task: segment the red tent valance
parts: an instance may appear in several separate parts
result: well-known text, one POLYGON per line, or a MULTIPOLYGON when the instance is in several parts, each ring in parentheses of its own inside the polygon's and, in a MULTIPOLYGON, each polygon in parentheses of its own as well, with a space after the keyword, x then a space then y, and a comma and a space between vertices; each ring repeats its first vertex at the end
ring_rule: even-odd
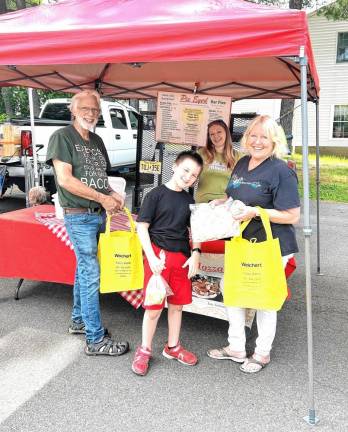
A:
POLYGON ((305 11, 277 9, 239 0, 120 0, 66 0, 53 5, 45 5, 0 16, 0 85, 20 85, 58 89, 74 92, 81 88, 98 86, 103 94, 119 97, 154 97, 158 90, 178 89, 192 91, 196 84, 200 92, 229 95, 236 99, 248 97, 298 97, 300 93, 298 58, 302 49, 308 60, 309 97, 316 98, 319 87, 308 31, 305 11))

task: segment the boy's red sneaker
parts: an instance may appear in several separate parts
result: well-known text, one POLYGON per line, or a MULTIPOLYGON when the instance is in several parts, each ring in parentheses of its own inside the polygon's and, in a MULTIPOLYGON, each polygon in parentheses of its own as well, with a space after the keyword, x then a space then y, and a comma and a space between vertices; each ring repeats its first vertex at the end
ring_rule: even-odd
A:
POLYGON ((168 347, 168 344, 166 344, 162 353, 166 358, 178 360, 180 363, 191 366, 196 365, 198 361, 198 359, 195 354, 192 353, 186 350, 182 347, 180 343, 178 343, 175 347, 171 348, 168 347))
POLYGON ((149 365, 149 361, 151 357, 151 351, 146 348, 139 346, 136 351, 132 365, 132 370, 135 374, 143 376, 147 373, 149 365))

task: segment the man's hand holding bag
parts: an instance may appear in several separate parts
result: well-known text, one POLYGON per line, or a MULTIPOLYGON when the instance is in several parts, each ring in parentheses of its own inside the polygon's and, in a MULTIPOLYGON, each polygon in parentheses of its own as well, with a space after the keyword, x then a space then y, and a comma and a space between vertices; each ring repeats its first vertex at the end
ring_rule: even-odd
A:
POLYGON ((107 215, 106 230, 100 236, 98 247, 98 257, 100 265, 100 292, 105 293, 125 291, 142 289, 143 285, 144 275, 142 249, 140 241, 135 231, 135 225, 128 208, 123 208, 130 221, 130 231, 110 231, 111 216, 107 215))

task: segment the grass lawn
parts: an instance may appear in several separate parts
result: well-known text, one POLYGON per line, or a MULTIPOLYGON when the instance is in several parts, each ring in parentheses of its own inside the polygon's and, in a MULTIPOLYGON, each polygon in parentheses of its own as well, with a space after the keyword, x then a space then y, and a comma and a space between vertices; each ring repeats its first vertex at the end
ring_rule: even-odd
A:
MULTIPOLYGON (((320 156, 320 199, 326 201, 344 202, 348 204, 348 159, 334 156, 320 156)), ((310 178, 310 199, 316 199, 316 182, 315 155, 311 154, 309 156, 310 178)), ((296 161, 297 172, 300 184, 299 185, 301 196, 303 195, 302 178, 302 155, 296 154, 289 158, 296 161)))

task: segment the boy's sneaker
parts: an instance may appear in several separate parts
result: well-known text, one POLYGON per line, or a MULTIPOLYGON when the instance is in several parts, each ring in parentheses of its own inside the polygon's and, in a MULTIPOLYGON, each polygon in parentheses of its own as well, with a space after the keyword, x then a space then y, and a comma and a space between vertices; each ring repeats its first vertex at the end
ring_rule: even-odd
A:
POLYGON ((71 334, 85 334, 85 326, 84 322, 79 323, 77 322, 72 321, 68 329, 68 332, 71 334))
POLYGON ((151 357, 151 351, 146 348, 139 346, 136 351, 132 365, 132 370, 135 374, 143 376, 147 373, 149 365, 149 361, 151 357))
POLYGON ((192 353, 186 350, 182 347, 180 343, 178 343, 175 347, 171 348, 168 347, 168 344, 166 344, 162 353, 164 357, 171 359, 175 359, 179 361, 181 363, 186 365, 193 366, 197 364, 198 360, 198 359, 195 354, 192 353))

